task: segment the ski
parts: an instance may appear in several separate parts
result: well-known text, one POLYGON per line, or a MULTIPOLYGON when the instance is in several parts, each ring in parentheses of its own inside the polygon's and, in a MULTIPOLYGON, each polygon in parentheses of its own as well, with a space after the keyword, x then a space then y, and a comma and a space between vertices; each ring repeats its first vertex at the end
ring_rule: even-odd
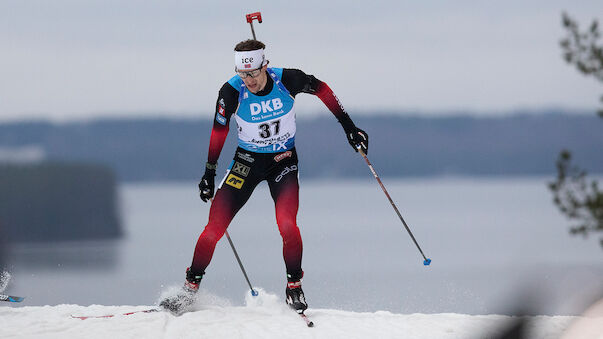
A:
POLYGON ((303 313, 298 313, 306 323, 307 326, 310 327, 314 327, 314 323, 302 312, 303 313))
POLYGON ((71 315, 72 318, 84 320, 94 318, 98 318, 96 319, 103 318, 111 318, 117 316, 126 316, 141 313, 149 313, 158 312, 161 310, 154 308, 152 309, 147 309, 143 310, 120 313, 104 315, 94 316, 77 316, 71 315))
MULTIPOLYGON (((71 318, 84 320, 89 319, 95 319, 112 318, 118 316, 125 316, 142 313, 149 313, 160 312, 161 310, 154 308, 152 309, 147 309, 143 310, 112 314, 101 315, 83 316, 79 316, 71 315, 71 318)), ((314 323, 303 313, 297 313, 305 322, 308 327, 314 327, 314 323)), ((19 301, 14 301, 17 302, 19 301)))
POLYGON ((0 301, 13 302, 20 302, 24 300, 24 297, 11 296, 9 295, 0 294, 0 301))

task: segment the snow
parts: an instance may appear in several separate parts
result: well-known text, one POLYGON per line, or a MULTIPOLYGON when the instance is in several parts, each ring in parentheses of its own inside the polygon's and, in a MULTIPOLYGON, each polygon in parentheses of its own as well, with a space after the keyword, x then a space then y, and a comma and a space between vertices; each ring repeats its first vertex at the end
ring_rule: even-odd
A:
POLYGON ((11 278, 11 274, 7 271, 4 271, 0 272, 0 293, 2 293, 6 288, 11 278))
POLYGON ((177 317, 166 312, 138 313, 131 315, 118 315, 127 312, 152 308, 154 306, 135 306, 69 305, 16 307, 12 305, 0 308, 0 338, 219 338, 412 338, 416 339, 427 338, 496 338, 518 319, 528 320, 529 338, 557 338, 578 324, 587 331, 582 334, 574 334, 571 338, 603 338, 603 316, 580 317, 570 316, 533 316, 521 318, 499 315, 427 314, 398 314, 382 311, 371 313, 352 312, 328 309, 309 309, 306 313, 316 324, 314 328, 308 328, 300 317, 289 309, 278 296, 261 290, 258 298, 247 295, 245 306, 231 306, 228 301, 204 292, 200 296, 192 311, 177 317), (118 313, 114 318, 92 318, 84 320, 76 319, 71 316, 97 316, 118 313))

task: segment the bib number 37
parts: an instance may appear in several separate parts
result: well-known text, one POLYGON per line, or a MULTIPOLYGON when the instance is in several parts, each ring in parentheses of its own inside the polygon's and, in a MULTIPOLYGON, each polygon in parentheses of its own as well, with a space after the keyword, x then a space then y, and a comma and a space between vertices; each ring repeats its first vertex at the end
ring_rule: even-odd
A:
POLYGON ((273 135, 278 135, 280 130, 280 120, 276 120, 269 123, 264 123, 259 125, 259 135, 260 137, 265 139, 270 137, 273 135))

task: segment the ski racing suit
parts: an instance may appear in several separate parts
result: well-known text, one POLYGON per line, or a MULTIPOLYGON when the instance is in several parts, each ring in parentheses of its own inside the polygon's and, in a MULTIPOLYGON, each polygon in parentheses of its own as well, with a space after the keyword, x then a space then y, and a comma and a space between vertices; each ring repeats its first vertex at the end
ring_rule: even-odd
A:
POLYGON ((300 233, 296 220, 299 199, 298 162, 295 146, 295 137, 296 127, 294 107, 295 96, 300 93, 308 93, 318 96, 342 125, 346 132, 356 128, 332 91, 327 84, 297 69, 267 68, 267 82, 264 89, 254 94, 249 91, 240 77, 236 75, 224 84, 219 92, 209 146, 208 164, 216 165, 228 133, 230 119, 234 114, 238 128, 238 145, 233 159, 224 178, 218 188, 210 208, 209 220, 197 242, 190 271, 203 275, 212 258, 216 244, 223 235, 235 215, 246 202, 255 188, 261 181, 266 180, 275 205, 277 225, 283 240, 283 254, 288 278, 292 281, 299 281, 303 275, 301 264, 303 247, 300 233))

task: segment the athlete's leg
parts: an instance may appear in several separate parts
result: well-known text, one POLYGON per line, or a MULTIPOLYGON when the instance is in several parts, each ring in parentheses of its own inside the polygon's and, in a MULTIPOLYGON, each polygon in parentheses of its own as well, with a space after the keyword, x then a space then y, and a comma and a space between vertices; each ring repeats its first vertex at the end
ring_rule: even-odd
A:
POLYGON ((275 204, 276 218, 279 230, 283 240, 283 255, 286 267, 288 277, 296 281, 302 278, 303 273, 301 267, 303 247, 301 236, 296 220, 299 203, 299 186, 297 174, 297 159, 290 159, 296 161, 285 161, 268 179, 270 191, 275 204))
POLYGON ((238 173, 234 173, 230 170, 221 186, 216 193, 211 205, 209 215, 209 220, 204 230, 199 237, 195 249, 193 259, 190 270, 198 274, 204 273, 212 258, 217 242, 221 239, 230 223, 236 214, 247 201, 256 186, 259 182, 253 173, 249 174, 249 166, 246 166, 248 176, 246 177, 238 173))
POLYGON ((204 273, 212 258, 216 244, 223 235, 234 216, 249 198, 252 192, 264 175, 261 161, 255 161, 252 154, 242 153, 237 150, 235 158, 225 178, 219 188, 211 204, 208 223, 199 238, 196 245, 192 263, 186 272, 186 281, 181 291, 175 295, 166 298, 160 302, 160 307, 170 311, 175 314, 179 314, 191 306, 195 300, 195 296, 204 273), (261 166, 253 166, 254 162, 261 166))

